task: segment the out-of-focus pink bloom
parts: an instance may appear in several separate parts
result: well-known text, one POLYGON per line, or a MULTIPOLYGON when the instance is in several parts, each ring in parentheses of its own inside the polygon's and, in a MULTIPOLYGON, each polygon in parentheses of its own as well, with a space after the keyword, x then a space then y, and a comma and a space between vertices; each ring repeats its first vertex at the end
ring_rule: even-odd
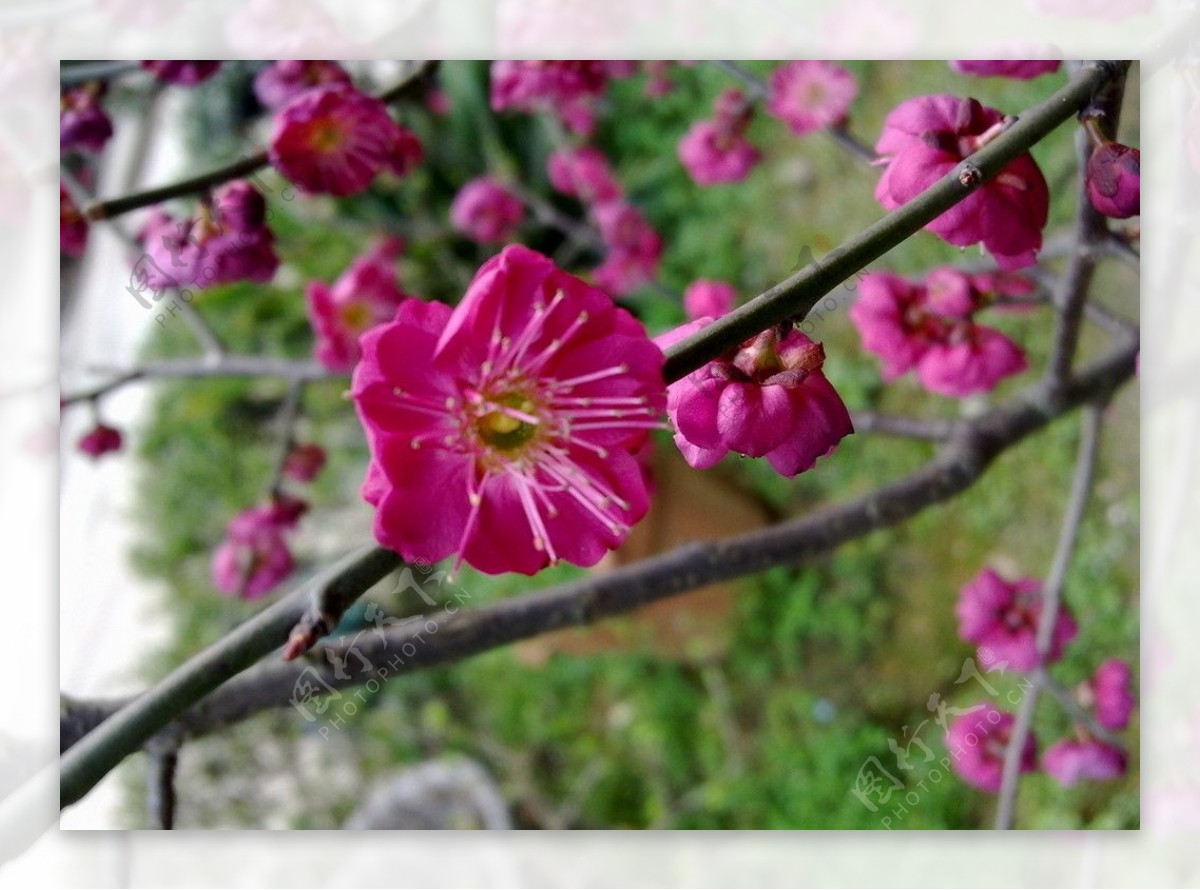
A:
POLYGON ((1102 781, 1120 778, 1126 772, 1126 754, 1120 748, 1095 740, 1083 741, 1064 739, 1052 745, 1043 753, 1041 764, 1045 772, 1065 787, 1071 787, 1082 779, 1102 781))
POLYGON ((233 518, 227 528, 226 537, 214 552, 212 563, 212 579, 215 587, 223 593, 249 599, 259 598, 278 586, 294 569, 294 560, 283 533, 295 525, 295 516, 285 508, 272 504, 248 509, 233 518))
POLYGON ((93 458, 96 459, 106 454, 118 451, 122 448, 123 439, 121 431, 99 422, 93 429, 81 437, 77 444, 79 450, 93 458))
POLYGON ((647 77, 644 90, 647 97, 656 98, 666 95, 673 91, 674 84, 670 77, 670 73, 672 62, 668 61, 645 61, 641 66, 647 77))
POLYGON ((523 219, 525 210, 523 202, 493 178, 484 176, 470 181, 459 191, 450 207, 450 217, 454 228, 472 240, 480 242, 501 242, 511 240, 523 219))
MULTIPOLYGON (((1001 788, 1005 755, 1015 720, 1012 714, 1001 711, 988 702, 958 717, 951 723, 946 736, 946 745, 951 758, 952 769, 968 784, 985 791, 996 794, 1001 788)), ((1026 739, 1019 759, 1019 773, 1035 772, 1037 765, 1037 741, 1031 732, 1026 739)))
POLYGON ((608 161, 600 151, 590 145, 575 148, 558 150, 551 154, 548 160, 547 171, 551 185, 558 191, 570 197, 575 197, 587 204, 600 204, 615 200, 621 196, 621 188, 615 177, 608 161))
POLYGON ((872 273, 861 280, 858 298, 850 310, 850 317, 862 336, 864 348, 882 358, 882 377, 887 382, 915 368, 920 384, 932 392, 957 398, 991 390, 1003 379, 1027 369, 1027 360, 1021 348, 1001 332, 974 322, 974 315, 988 302, 990 293, 1018 293, 1031 286, 1026 280, 1010 274, 970 276, 948 267, 932 271, 923 285, 886 273, 872 273))
POLYGON ((100 101, 104 91, 104 84, 90 84, 68 90, 62 94, 60 105, 60 151, 65 152, 76 148, 91 152, 99 152, 113 135, 113 126, 100 101))
POLYGON ((556 61, 551 60, 501 60, 492 62, 490 100, 493 111, 515 110, 531 113, 550 111, 556 113, 569 129, 582 135, 590 135, 594 125, 592 102, 604 92, 614 71, 613 63, 593 60, 556 61))
POLYGON ((351 78, 344 68, 336 62, 327 60, 280 60, 274 62, 257 74, 254 81, 254 91, 261 104, 268 109, 277 110, 304 92, 315 87, 332 84, 352 85, 351 78))
POLYGON ((732 285, 725 282, 701 279, 692 283, 685 289, 683 297, 683 306, 689 318, 694 321, 703 317, 717 318, 729 312, 736 301, 736 292, 732 285))
POLYGON ((1089 680, 1081 685, 1080 698, 1085 707, 1093 707, 1096 719, 1101 726, 1111 730, 1122 730, 1127 726, 1135 704, 1132 686, 1132 672, 1127 662, 1115 658, 1104 661, 1089 680))
POLYGON ((149 262, 138 262, 134 275, 143 286, 158 289, 194 285, 201 288, 244 280, 264 283, 272 279, 280 263, 274 249, 274 235, 265 223, 265 200, 249 182, 239 180, 225 184, 214 193, 211 207, 201 206, 195 217, 181 221, 163 212, 156 213, 143 227, 140 236, 149 262))
POLYGON ((294 445, 285 460, 283 468, 284 475, 299 482, 308 483, 317 477, 326 464, 327 456, 325 449, 315 443, 303 443, 294 445))
MULTIPOLYGON (((823 373, 824 347, 796 329, 783 334, 773 328, 743 343, 732 356, 716 360, 670 385, 667 407, 675 432, 675 441, 688 464, 697 468, 713 467, 731 451, 751 457, 765 457, 776 471, 789 477, 812 468, 819 457, 831 455, 842 438, 854 432, 846 406, 823 373)), ((713 319, 703 317, 658 337, 655 341, 664 349, 709 325, 713 319)))
POLYGON ((140 64, 142 68, 154 74, 158 79, 171 84, 186 86, 193 86, 213 76, 220 67, 220 61, 143 60, 140 64))
MULTIPOLYGON (((947 95, 934 95, 907 99, 888 114, 876 150, 888 163, 874 193, 878 201, 890 211, 900 207, 950 173, 961 161, 1003 131, 1005 118, 999 111, 982 106, 978 101, 947 95)), ((1003 171, 925 227, 951 244, 962 247, 982 242, 1003 270, 1010 270, 1033 264, 1042 245, 1042 233, 1048 217, 1049 193, 1045 180, 1033 157, 1027 153, 1013 160, 1003 171)))
POLYGON ((1028 80, 1059 70, 1062 60, 996 60, 992 61, 976 60, 956 60, 949 63, 952 70, 958 73, 980 76, 998 76, 1021 80, 1028 80))
POLYGON ((409 559, 437 561, 455 553, 480 571, 533 573, 560 560, 587 567, 620 544, 649 507, 645 483, 635 455, 658 422, 666 397, 662 376, 663 356, 637 321, 602 292, 559 270, 549 259, 522 246, 512 244, 482 266, 457 308, 412 299, 402 304, 394 320, 363 336, 363 359, 355 370, 352 390, 373 454, 363 494, 377 504, 375 532, 379 542, 409 559))
POLYGON ((452 109, 452 104, 448 93, 439 87, 435 87, 427 91, 425 99, 426 107, 430 113, 440 117, 449 114, 452 109))
POLYGON ((1096 211, 1108 217, 1123 219, 1140 214, 1140 150, 1114 142, 1096 145, 1087 163, 1085 180, 1088 197, 1096 211))
POLYGON ((1118 21, 1152 11, 1155 0, 1027 0, 1035 11, 1062 17, 1092 19, 1098 21, 1118 21))
POLYGON ((297 96, 276 114, 269 150, 271 162, 282 174, 306 192, 347 196, 365 190, 378 173, 388 170, 401 177, 410 172, 423 159, 423 148, 418 138, 391 118, 384 103, 351 87, 328 85, 310 89, 297 96))
POLYGON ((766 107, 769 113, 786 123, 795 134, 803 136, 820 129, 838 124, 845 120, 850 104, 857 95, 858 87, 853 75, 842 66, 826 61, 807 60, 788 62, 775 70, 770 79, 771 93, 766 107))
POLYGON ((1039 657, 1036 641, 1043 605, 1041 580, 1030 578, 1009 582, 990 569, 985 569, 974 579, 962 588, 955 611, 959 622, 959 634, 965 641, 977 644, 980 650, 990 650, 990 657, 979 657, 992 670, 1004 664, 1017 671, 1027 671, 1059 659, 1065 647, 1077 634, 1077 626, 1069 609, 1064 603, 1060 605, 1052 635, 1050 649, 1044 661, 1039 657))
POLYGON ((358 338, 367 330, 392 319, 398 306, 409 296, 398 285, 395 262, 403 248, 403 242, 394 237, 383 241, 354 261, 332 286, 319 282, 311 282, 306 289, 309 317, 317 338, 314 355, 327 368, 339 372, 350 371, 362 356, 358 338))
POLYGON ((618 296, 627 295, 655 278, 663 249, 661 238, 637 208, 622 199, 605 203, 593 209, 593 215, 608 251, 604 261, 593 272, 594 279, 599 286, 610 293, 618 296))
POLYGON ((81 256, 86 247, 89 229, 87 220, 71 198, 66 188, 60 183, 60 251, 66 255, 76 257, 81 256))
POLYGON ((735 182, 744 180, 761 159, 761 153, 739 133, 731 132, 715 121, 705 121, 695 123, 677 145, 679 158, 695 182, 701 185, 735 182))

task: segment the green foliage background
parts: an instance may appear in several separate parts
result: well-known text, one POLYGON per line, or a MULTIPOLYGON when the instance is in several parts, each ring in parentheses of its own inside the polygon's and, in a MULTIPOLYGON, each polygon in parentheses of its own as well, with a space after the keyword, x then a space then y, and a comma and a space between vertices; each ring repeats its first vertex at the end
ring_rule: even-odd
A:
MULTIPOLYGON (((476 758, 494 774, 522 826, 649 828, 885 828, 849 791, 870 756, 896 772, 920 801, 890 823, 893 828, 974 828, 989 825, 992 799, 936 769, 947 752, 925 703, 933 692, 961 707, 985 696, 976 683, 954 684, 971 649, 957 639, 952 609, 960 586, 993 560, 1025 575, 1042 575, 1049 564, 1073 464, 1078 422, 1068 418, 1009 452, 963 497, 797 570, 774 570, 743 582, 727 655, 687 664, 630 653, 553 657, 542 667, 528 666, 507 650, 387 682, 327 739, 289 709, 265 714, 184 749, 179 827, 335 827, 381 775, 430 757, 454 752, 476 758), (897 771, 887 743, 912 728, 937 756, 909 772, 897 771)), ((342 201, 286 199, 281 180, 265 175, 283 269, 272 286, 235 285, 206 291, 197 303, 234 352, 308 358, 312 346, 302 287, 310 279, 333 280, 374 235, 389 230, 408 238, 401 281, 414 294, 453 302, 489 250, 459 239, 448 228, 447 207, 457 187, 489 169, 513 176, 570 215, 582 209, 549 191, 543 170, 557 135, 543 120, 487 112, 487 63, 446 62, 439 71, 453 111, 439 119, 415 103, 399 111, 428 147, 429 161, 404 183, 380 182, 363 196, 342 201)), ((731 80, 711 65, 673 69, 674 92, 648 100, 640 76, 613 85, 597 137, 631 196, 665 238, 661 283, 676 293, 700 276, 731 281, 746 299, 793 271, 803 246, 836 243, 881 215, 872 193, 877 176, 820 133, 801 140, 761 113, 749 132, 766 159, 744 184, 702 188, 691 182, 675 156, 675 142, 731 80)), ((137 567, 160 585, 171 641, 146 659, 146 680, 158 677, 262 607, 223 598, 210 587, 208 559, 230 516, 261 498, 275 453, 282 381, 234 381, 162 383, 149 422, 138 432, 137 567)), ((1136 393, 1129 387, 1109 409, 1100 472, 1065 595, 1082 630, 1056 675, 1075 684, 1110 655, 1138 661, 1138 462, 1136 393)), ((367 452, 342 380, 310 386, 301 434, 328 447, 332 463, 309 493, 313 506, 298 547, 303 571, 366 539, 371 513, 357 497, 367 452)), ((854 435, 812 472, 788 481, 755 462, 731 460, 719 470, 785 515, 857 495, 916 467, 933 453, 924 443, 854 435)), ((911 95, 952 91, 1014 113, 1051 93, 1065 74, 1024 82, 956 76, 941 62, 849 63, 861 84, 850 127, 871 143, 887 110, 911 95)), ((1018 809, 1021 827, 1132 828, 1138 825, 1136 717, 1129 775, 1120 782, 1063 790, 1040 774, 1024 780, 1018 809)), ((828 374, 850 405, 950 417, 966 406, 926 394, 907 379, 885 389, 846 316, 849 289, 814 334, 826 344, 828 374)), ((197 168, 235 156, 256 136, 243 115, 252 66, 232 64, 194 93, 193 139, 197 168)), ((1074 210, 1072 127, 1066 125, 1034 150, 1055 195, 1049 232, 1063 228, 1074 210)), ((924 232, 876 265, 913 275, 964 255, 924 232)), ((552 583, 576 571, 566 567, 529 580, 464 573, 458 582, 476 604, 552 583)), ((1027 348, 1033 369, 1043 366, 1051 316, 1041 310, 992 318, 1027 348)), ((1137 280, 1124 267, 1104 265, 1096 296, 1126 315, 1137 316, 1137 280)), ((683 319, 678 304, 650 288, 627 301, 655 333, 683 319)), ((146 356, 188 355, 193 349, 182 323, 153 329, 146 356)), ((1054 704, 1044 700, 1035 723, 1044 746, 1070 730, 1054 704)), ((530 223, 521 240, 548 253, 562 247, 562 234, 530 223)), ((130 787, 129 824, 143 824, 139 776, 130 787)), ((418 608, 378 590, 368 597, 401 614, 418 608)), ((1136 81, 1122 134, 1136 145, 1136 81)), ((1001 386, 992 401, 1028 384, 1036 370, 1001 386)), ((572 267, 583 273, 598 257, 584 251, 572 267)), ((1089 331, 1082 348, 1093 355, 1104 340, 1089 331)), ((1004 696, 1017 679, 990 677, 1004 696)), ((747 63, 762 75, 773 63, 747 63)))

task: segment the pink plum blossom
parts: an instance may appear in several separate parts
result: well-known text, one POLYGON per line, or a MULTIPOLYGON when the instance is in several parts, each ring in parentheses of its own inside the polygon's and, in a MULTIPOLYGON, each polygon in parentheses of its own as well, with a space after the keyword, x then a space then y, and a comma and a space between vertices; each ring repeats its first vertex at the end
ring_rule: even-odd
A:
POLYGON ((962 332, 962 339, 951 338, 949 342, 931 347, 918 363, 917 374, 921 385, 930 392, 951 397, 965 397, 976 393, 992 391, 1002 379, 1025 371, 1028 365, 1025 353, 1010 338, 998 331, 982 325, 969 325, 962 332))
POLYGON ((78 449, 92 458, 96 459, 110 453, 118 451, 122 448, 123 440, 121 432, 117 429, 102 423, 98 423, 78 441, 78 449))
POLYGON ((1057 661, 1065 648, 1077 635, 1077 626, 1069 609, 1064 603, 1060 605, 1052 635, 1050 649, 1044 660, 1038 654, 1036 641, 1042 613, 1042 582, 1032 577, 1009 582, 991 569, 985 569, 974 579, 962 588, 955 611, 959 624, 958 633, 965 641, 978 644, 981 659, 991 671, 1004 664, 1017 671, 1028 671, 1046 663, 1057 661), (986 658, 982 653, 985 649, 991 652, 986 658))
POLYGON ((1089 201, 1096 211, 1108 217, 1123 219, 1140 214, 1140 150, 1110 141, 1095 147, 1086 166, 1085 183, 1089 201))
POLYGON ((689 319, 694 320, 704 317, 718 318, 731 310, 736 300, 736 292, 732 285, 725 282, 703 279, 699 279, 688 286, 684 291, 683 304, 689 319))
POLYGON ((744 180, 761 159, 761 153, 739 133, 727 130, 715 121, 706 120, 695 123, 677 145, 679 158, 695 182, 701 185, 737 182, 744 180))
MULTIPOLYGON (((1015 720, 1012 714, 1001 711, 989 703, 985 703, 954 719, 947 732, 946 744, 951 760, 951 767, 966 783, 985 791, 996 794, 1001 788, 1005 755, 1015 720)), ((1031 732, 1026 738, 1019 760, 1019 773, 1035 772, 1037 765, 1037 742, 1031 732)))
POLYGON ((1125 752, 1115 746, 1096 740, 1083 740, 1064 739, 1054 744, 1043 753, 1041 764, 1044 771, 1064 787, 1072 787, 1081 779, 1104 781, 1119 778, 1125 774, 1127 764, 1125 752))
POLYGON ((89 229, 87 220, 72 199, 65 186, 60 181, 60 251, 68 256, 77 257, 82 255, 87 243, 89 229))
POLYGON ((212 579, 215 587, 223 593, 249 599, 259 598, 277 587, 294 569, 294 560, 283 534, 295 525, 295 511, 286 504, 272 504, 251 508, 237 515, 228 525, 225 538, 214 552, 212 563, 212 579))
POLYGON ((457 308, 416 300, 404 301, 392 322, 378 326, 362 337, 363 359, 354 372, 352 393, 373 454, 362 494, 376 506, 375 534, 381 544, 412 560, 438 561, 454 554, 480 571, 533 573, 560 560, 588 567, 620 544, 649 507, 645 481, 635 455, 660 417, 667 396, 662 379, 663 356, 636 320, 601 291, 558 269, 549 259, 520 245, 511 245, 482 266, 457 308))
POLYGON ((270 161, 282 174, 306 192, 348 196, 365 190, 378 173, 387 170, 399 176, 406 176, 423 159, 423 148, 417 137, 392 119, 384 102, 350 87, 335 84, 312 88, 296 96, 276 114, 269 149, 270 161))
POLYGON ((1082 685, 1080 697, 1083 705, 1093 707, 1097 723, 1110 730, 1122 730, 1127 726, 1134 707, 1134 699, 1132 687, 1132 674, 1129 664, 1122 660, 1113 658, 1105 661, 1099 666, 1091 678, 1082 685))
POLYGON ((582 146, 571 149, 561 149, 551 154, 548 160, 547 171, 551 185, 558 191, 569 197, 574 197, 589 205, 605 203, 620 198, 622 190, 606 157, 596 147, 582 146))
POLYGON ((470 181, 460 189, 450 207, 450 218, 454 227, 469 238, 479 242, 501 242, 511 240, 524 217, 525 209, 521 200, 494 178, 485 176, 470 181))
MULTIPOLYGON (((853 428, 846 406, 823 372, 824 347, 795 329, 782 333, 774 327, 743 343, 733 355, 711 362, 669 386, 667 411, 675 431, 675 441, 688 464, 701 469, 715 466, 731 451, 751 457, 764 457, 777 472, 790 477, 812 468, 819 457, 830 455, 853 428)), ((655 341, 664 349, 703 329, 714 320, 705 316, 658 337, 655 341)))
POLYGON ((593 216, 608 252, 602 264, 593 271, 593 277, 598 285, 612 294, 624 296, 653 280, 657 272, 663 249, 662 239, 636 207, 623 200, 615 200, 593 208, 593 216))
POLYGON ((553 111, 571 131, 586 136, 591 134, 595 124, 593 102, 606 90, 610 77, 625 73, 620 63, 597 60, 501 60, 492 62, 490 99, 492 111, 516 110, 530 113, 553 111))
POLYGON ((797 135, 802 136, 824 128, 840 124, 845 120, 850 104, 857 95, 858 87, 853 75, 842 66, 826 61, 805 60, 788 62, 776 69, 770 79, 770 94, 767 105, 769 113, 784 122, 797 135))
POLYGON ((60 100, 60 149, 63 153, 76 148, 92 153, 99 152, 113 135, 113 128, 111 120, 101 104, 101 98, 104 92, 104 84, 90 84, 65 91, 60 100))
POLYGON ((998 76, 1021 80, 1029 80, 1048 73, 1056 72, 1061 66, 1061 60, 1021 60, 1011 59, 990 61, 976 60, 956 60, 949 63, 952 70, 958 73, 980 76, 998 76))
POLYGON ((316 443, 296 443, 290 450, 284 462, 282 474, 291 479, 304 483, 312 482, 320 473, 327 461, 326 450, 316 443))
POLYGON ((146 60, 139 62, 142 68, 154 74, 159 80, 176 85, 193 86, 213 76, 220 67, 221 61, 146 60))
POLYGON ((404 247, 399 238, 389 238, 382 241, 353 262, 332 286, 318 281, 310 283, 306 289, 309 317, 317 338, 314 356, 328 369, 339 372, 350 371, 361 357, 359 338, 365 331, 392 318, 397 308, 408 296, 398 285, 395 262, 404 247))
MULTIPOLYGON (((887 164, 874 192, 877 200, 888 210, 898 209, 954 170, 967 157, 1004 130, 1005 118, 999 111, 981 105, 978 101, 945 94, 907 99, 888 114, 876 150, 887 164)), ((953 245, 963 247, 981 242, 1005 271, 1033 264, 1040 249, 1049 209, 1049 189, 1035 160, 1027 152, 1016 158, 1000 173, 925 227, 953 245)))
POLYGON ((277 110, 304 92, 315 87, 331 84, 352 85, 351 78, 344 68, 336 62, 327 60, 280 60, 272 63, 257 74, 254 81, 254 93, 265 108, 277 110))

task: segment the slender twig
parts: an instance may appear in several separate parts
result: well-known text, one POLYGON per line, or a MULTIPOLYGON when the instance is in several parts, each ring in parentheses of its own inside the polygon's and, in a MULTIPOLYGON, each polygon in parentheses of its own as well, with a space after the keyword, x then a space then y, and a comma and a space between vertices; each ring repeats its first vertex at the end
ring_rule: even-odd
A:
POLYGON ((1099 724, 1093 713, 1085 709, 1073 693, 1056 680, 1044 668, 1038 667, 1033 673, 1041 688, 1055 698, 1068 714, 1074 723, 1086 726, 1089 734, 1111 745, 1120 746, 1122 741, 1116 734, 1099 724))
MULTIPOLYGON (((765 101, 770 97, 771 91, 767 83, 737 62, 729 60, 714 60, 714 64, 738 80, 746 87, 751 98, 757 101, 765 101)), ((869 165, 874 164, 878 158, 875 151, 851 133, 844 122, 825 128, 826 133, 841 147, 846 150, 853 156, 869 165)))
POLYGON ((280 414, 280 442, 277 457, 268 488, 269 495, 276 498, 282 494, 283 479, 288 460, 295 445, 295 427, 301 414, 300 410, 307 381, 303 378, 293 379, 289 386, 280 414))
MULTIPOLYGON (((1066 578, 1094 478, 1103 413, 1102 400, 1098 400, 1084 412, 1076 467, 1057 547, 1044 585, 1042 603, 1036 638, 1036 648, 1040 660, 1044 660, 1051 651, 1055 626, 1057 622, 1066 578)), ((1030 687, 1021 703, 1006 748, 995 820, 995 829, 1010 829, 1013 824, 1022 753, 1030 733, 1037 702, 1043 685, 1042 675, 1034 673, 1030 687)))
MULTIPOLYGON (((797 564, 870 532, 900 523, 930 506, 952 498, 978 480, 997 456, 1076 406, 1107 397, 1132 376, 1138 342, 1129 339, 1084 370, 1071 382, 1063 396, 1052 398, 1044 382, 964 425, 931 463, 857 500, 822 508, 800 519, 717 542, 695 543, 617 570, 467 611, 436 617, 437 633, 429 633, 425 621, 390 629, 349 644, 344 641, 327 644, 327 650, 347 656, 352 645, 376 667, 370 670, 352 665, 340 676, 314 664, 275 662, 236 678, 192 708, 172 708, 184 735, 200 735, 269 708, 285 706, 292 700, 297 679, 310 670, 334 689, 380 679, 379 666, 390 665, 388 676, 453 661, 558 628, 591 623, 717 581, 749 575, 777 565, 797 564)), ((111 714, 92 734, 104 730, 109 739, 105 754, 119 760, 119 742, 130 723, 143 727, 148 719, 168 723, 161 709, 151 718, 144 717, 144 697, 127 702, 77 703, 62 720, 64 745, 88 730, 89 723, 111 714)), ((64 783, 70 778, 70 802, 85 793, 116 761, 100 760, 96 750, 63 766, 64 783)), ((201 666, 224 658, 231 641, 224 639, 192 661, 201 666)), ((281 643, 285 622, 280 619, 253 632, 281 643)), ((157 687, 145 694, 161 704, 172 697, 157 687)), ((214 690, 226 678, 209 675, 202 682, 214 690)), ((196 669, 184 666, 173 675, 183 678, 196 669)), ((313 593, 301 590, 301 600, 308 601, 313 593)), ((137 749, 126 742, 125 754, 137 749)))
POLYGON ((175 777, 178 763, 178 745, 174 742, 167 742, 150 752, 151 770, 147 790, 147 806, 153 827, 164 830, 174 829, 176 805, 175 777))
MULTIPOLYGON (((200 193, 230 180, 248 176, 270 164, 267 150, 258 149, 243 157, 208 172, 161 186, 115 198, 94 202, 87 206, 85 214, 91 220, 110 219, 128 212, 178 197, 200 193)), ((378 96, 387 103, 403 95, 406 89, 418 83, 428 63, 422 62, 417 65, 394 85, 378 96)))
POLYGON ((668 350, 666 374, 670 380, 694 371, 709 360, 766 329, 791 318, 801 318, 827 294, 973 192, 1088 103, 1097 90, 1115 76, 1120 67, 1114 62, 1086 62, 1067 84, 1043 102, 1020 116, 1018 121, 974 155, 963 161, 955 170, 903 206, 885 216, 817 261, 668 350))
POLYGON ((63 63, 60 68, 60 85, 64 87, 74 86, 95 81, 109 81, 139 70, 140 66, 137 61, 102 61, 89 63, 63 63))
POLYGON ((859 433, 868 433, 875 432, 885 435, 934 441, 946 441, 952 438, 960 425, 957 421, 949 420, 892 415, 867 410, 854 410, 851 414, 854 430, 859 433))
POLYGON ((284 643, 291 628, 303 615, 314 592, 323 589, 340 596, 359 596, 400 564, 399 556, 381 548, 373 547, 344 558, 313 577, 309 582, 232 631, 216 645, 192 658, 87 735, 64 755, 61 762, 60 800, 63 808, 78 800, 126 756, 146 742, 204 696, 284 643))
POLYGON ((343 378, 347 375, 332 372, 316 361, 297 360, 260 356, 227 354, 214 363, 206 359, 188 359, 152 361, 125 370, 102 368, 94 369, 112 375, 108 380, 95 386, 64 395, 63 406, 100 398, 132 382, 161 379, 200 378, 275 377, 296 382, 343 378))

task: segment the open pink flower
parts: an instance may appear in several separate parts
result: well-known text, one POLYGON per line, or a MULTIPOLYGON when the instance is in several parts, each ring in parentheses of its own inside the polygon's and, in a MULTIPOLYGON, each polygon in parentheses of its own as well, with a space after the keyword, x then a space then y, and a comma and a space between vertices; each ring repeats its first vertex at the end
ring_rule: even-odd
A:
POLYGON ((1065 604, 1060 605, 1051 640, 1051 646, 1044 662, 1038 655, 1036 640, 1042 612, 1042 583, 1032 577, 1010 583, 991 569, 985 569, 974 579, 962 588, 955 611, 959 622, 959 634, 964 640, 978 645, 981 659, 991 671, 1005 664, 1014 670, 1027 671, 1059 659, 1064 649, 1077 635, 1077 626, 1069 609, 1065 604))
POLYGON ((1024 351, 1003 333, 982 325, 971 324, 964 327, 958 336, 952 335, 948 342, 931 346, 918 362, 917 373, 921 385, 930 392, 951 397, 964 397, 978 393, 992 391, 1001 380, 1024 371, 1028 366, 1024 351))
MULTIPOLYGON (((902 206, 955 169, 959 163, 1003 130, 1005 117, 998 111, 981 105, 977 100, 936 94, 906 100, 888 114, 876 150, 888 162, 874 195, 888 211, 902 206)), ((953 245, 963 247, 982 242, 1003 269, 1010 270, 1033 264, 1042 245, 1042 234, 1048 218, 1049 194, 1045 179, 1030 153, 1017 157, 1003 171, 925 227, 953 245)))
POLYGON ((956 60, 949 63, 951 69, 959 73, 981 76, 998 76, 1021 80, 1027 80, 1060 70, 1061 60, 1017 60, 1011 59, 990 61, 976 60, 956 60))
POLYGON ((313 481, 320 473, 327 461, 326 450, 316 443, 299 443, 294 445, 286 457, 283 467, 284 475, 299 482, 308 483, 313 481))
MULTIPOLYGON (((951 723, 946 736, 947 749, 950 755, 952 769, 968 784, 985 791, 996 794, 1001 788, 1005 756, 1015 720, 1012 714, 1001 711, 988 702, 958 717, 951 723)), ((1037 765, 1037 742, 1031 732, 1026 739, 1019 759, 1019 773, 1035 772, 1037 765)))
POLYGON ((332 286, 321 282, 311 282, 306 289, 309 317, 317 338, 314 355, 328 369, 341 372, 351 370, 361 357, 359 337, 369 329, 393 318, 397 308, 408 296, 398 285, 395 262, 403 248, 403 242, 396 237, 383 240, 353 262, 332 286))
POLYGON ((851 103, 857 94, 858 86, 852 74, 840 65, 825 61, 806 60, 788 62, 776 69, 770 79, 770 94, 767 105, 769 113, 786 123, 795 134, 802 136, 844 121, 851 103))
POLYGON ((372 451, 373 465, 364 484, 364 496, 377 503, 375 530, 379 542, 409 559, 440 560, 454 553, 480 571, 533 573, 560 560, 588 567, 620 543, 649 507, 646 486, 635 454, 659 419, 666 397, 662 376, 663 357, 636 320, 601 291, 558 269, 549 259, 521 245, 510 245, 480 269, 458 308, 410 299, 402 304, 394 320, 363 336, 363 359, 355 371, 352 390, 372 451))
POLYGON ((94 459, 121 449, 123 444, 123 437, 119 430, 98 422, 90 431, 80 438, 78 445, 79 450, 94 459))
POLYGON ((662 239, 638 209, 626 201, 616 199, 593 208, 593 216, 608 251, 603 263, 592 272, 597 284, 609 293, 619 296, 627 295, 655 278, 663 250, 662 239))
POLYGON ((688 317, 693 321, 703 317, 717 318, 729 312, 736 301, 736 292, 732 285, 725 282, 703 279, 699 279, 688 286, 684 291, 683 304, 688 317))
POLYGON ((1132 686, 1132 672, 1127 662, 1115 658, 1104 661, 1089 680, 1082 685, 1080 697, 1084 705, 1094 708, 1096 720, 1102 726, 1111 730, 1122 730, 1127 726, 1135 704, 1132 686))
POLYGON ((221 61, 142 60, 140 64, 142 68, 154 74, 158 79, 171 84, 186 86, 193 86, 213 76, 220 67, 221 61))
POLYGON ((595 123, 593 102, 605 91, 610 77, 624 73, 621 63, 598 60, 500 60, 492 62, 490 99, 492 111, 516 110, 531 113, 553 111, 571 131, 583 135, 590 135, 595 123))
POLYGON ((352 81, 347 71, 337 62, 326 60, 280 60, 272 63, 257 74, 254 81, 255 95, 264 107, 273 110, 279 109, 297 96, 315 87, 333 84, 352 86, 352 81))
POLYGON ((715 121, 706 120, 695 123, 677 145, 679 158, 695 182, 702 185, 736 182, 744 180, 761 159, 761 153, 738 132, 732 132, 715 121))
POLYGON ((571 149, 561 149, 551 154, 548 160, 547 171, 551 185, 564 195, 577 198, 586 204, 602 204, 621 197, 621 188, 606 157, 596 147, 582 146, 571 149))
POLYGON ((1064 787, 1072 787, 1081 779, 1104 781, 1119 778, 1126 773, 1126 754, 1119 748, 1097 740, 1081 740, 1065 739, 1056 743, 1046 750, 1042 757, 1042 769, 1064 787))
POLYGON ((501 242, 511 240, 524 217, 525 210, 523 202, 494 178, 485 176, 470 181, 460 189, 450 207, 451 222, 457 230, 473 240, 480 242, 501 242))
POLYGON ((1085 176, 1086 191, 1090 202, 1097 212, 1109 217, 1122 219, 1140 215, 1140 150, 1111 141, 1096 146, 1088 160, 1085 176))
POLYGON ((273 503, 268 505, 251 508, 237 515, 228 525, 225 539, 214 552, 212 563, 212 579, 215 587, 224 593, 250 599, 258 598, 271 591, 294 570, 294 560, 283 534, 294 526, 298 515, 291 503, 273 503))
MULTIPOLYGON (((732 356, 713 361, 669 386, 667 410, 675 431, 675 441, 686 461, 695 468, 713 467, 731 451, 751 457, 765 457, 776 471, 789 477, 812 468, 819 457, 830 455, 853 427, 845 404, 823 373, 824 347, 796 329, 783 334, 772 328, 743 343, 732 356)), ((656 341, 664 349, 709 325, 712 318, 701 318, 660 336, 656 341)))
POLYGON ((87 220, 71 198, 65 186, 60 183, 60 251, 69 256, 76 257, 81 256, 86 247, 89 229, 87 220))
POLYGON ((407 175, 423 159, 423 148, 416 136, 393 120, 382 101, 345 85, 327 85, 308 90, 295 97, 276 115, 269 150, 271 162, 282 174, 306 192, 347 196, 365 190, 379 172, 386 170, 400 176, 407 175))
POLYGON ((88 84, 62 93, 60 105, 60 149, 63 153, 76 148, 93 153, 99 152, 113 135, 113 128, 111 120, 101 104, 101 97, 104 92, 104 84, 88 84))

